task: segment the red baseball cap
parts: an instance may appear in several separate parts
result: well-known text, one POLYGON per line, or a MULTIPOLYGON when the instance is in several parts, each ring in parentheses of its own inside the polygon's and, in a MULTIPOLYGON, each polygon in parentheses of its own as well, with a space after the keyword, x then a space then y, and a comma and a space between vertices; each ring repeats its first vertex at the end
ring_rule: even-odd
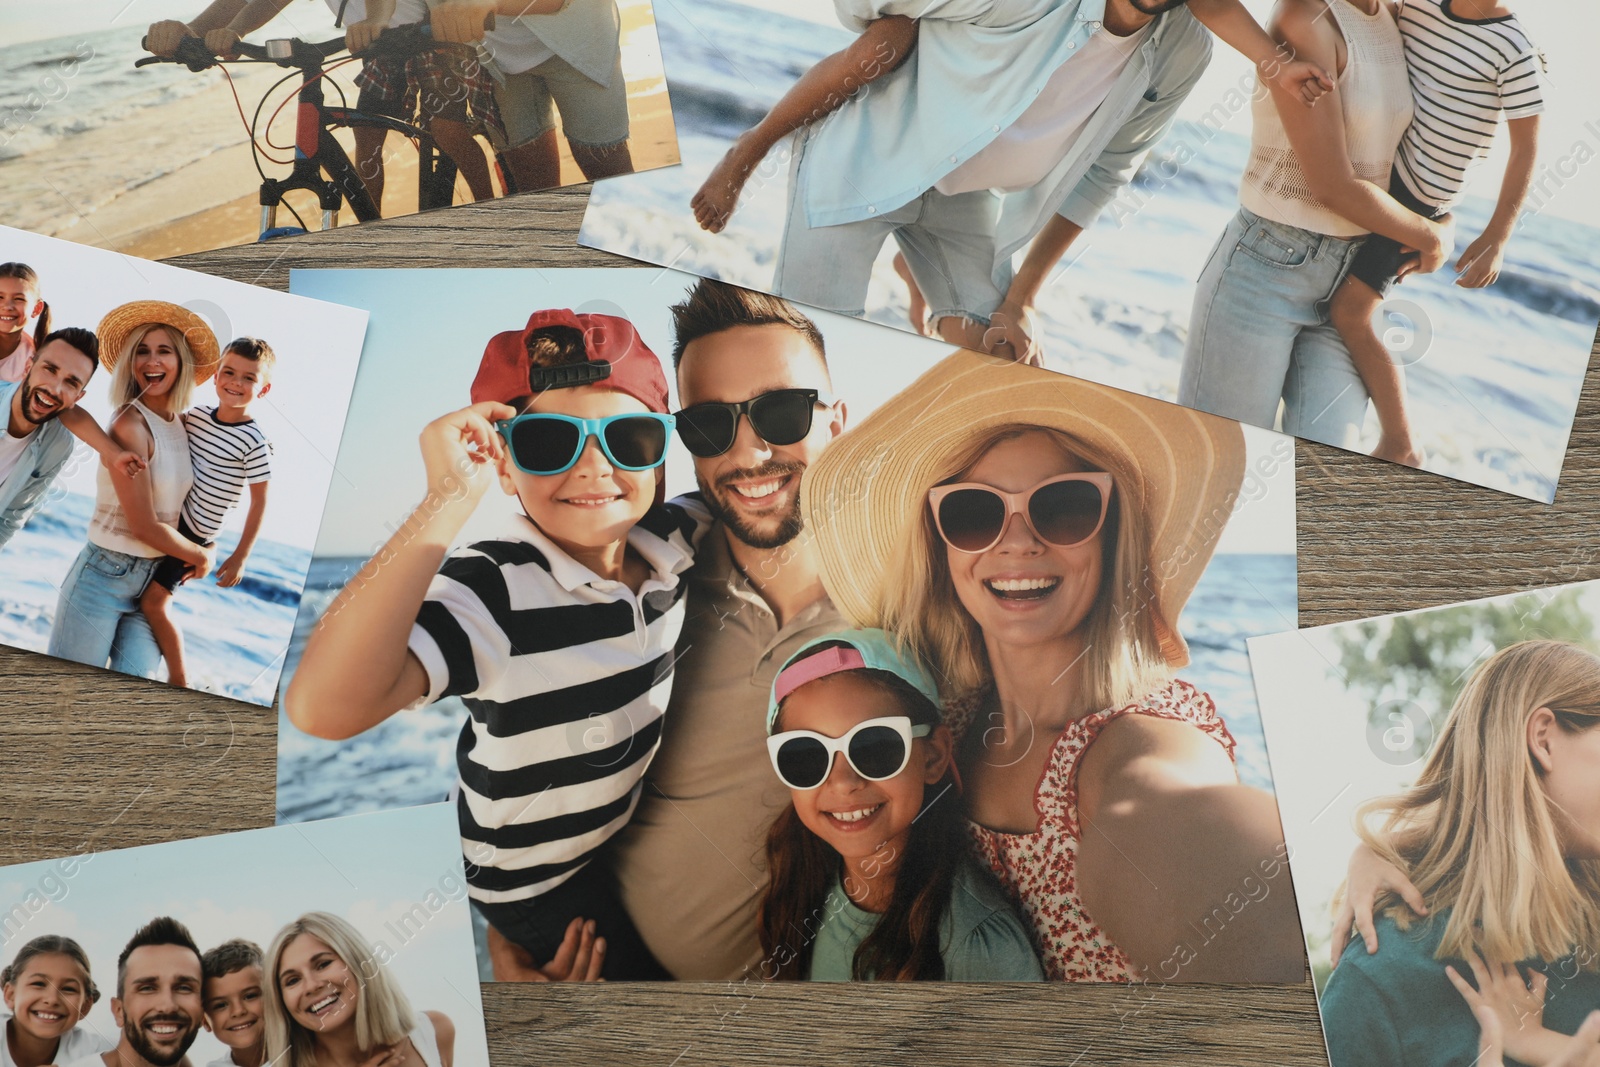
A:
POLYGON ((527 340, 535 331, 551 327, 568 327, 581 332, 589 362, 609 364, 609 373, 593 383, 632 395, 653 412, 668 413, 667 382, 660 362, 627 319, 601 314, 576 314, 568 309, 550 309, 533 312, 523 330, 498 333, 489 341, 471 388, 471 402, 494 401, 505 403, 543 391, 530 384, 531 367, 527 349, 527 340))

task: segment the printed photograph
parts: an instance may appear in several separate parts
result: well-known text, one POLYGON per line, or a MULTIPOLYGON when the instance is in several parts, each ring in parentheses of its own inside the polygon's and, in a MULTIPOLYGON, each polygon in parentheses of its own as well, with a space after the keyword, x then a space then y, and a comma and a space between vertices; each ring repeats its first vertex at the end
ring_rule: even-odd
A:
POLYGON ((0 227, 0 399, 9 417, 0 440, 0 644, 269 706, 274 699, 334 469, 367 318, 364 312, 0 227))
POLYGON ((92 0, 52 5, 0 0, 0 190, 0 213, 9 225, 154 260, 669 166, 679 161, 651 0, 211 0, 92 0))
POLYGON ((292 272, 292 291, 369 310, 373 320, 339 468, 290 658, 279 716, 278 820, 289 823, 453 797, 488 970, 498 979, 1106 981, 1300 981, 1305 969, 1243 640, 1296 623, 1293 441, 1281 435, 672 271, 639 269, 292 272), (1253 898, 1215 922, 1208 902, 1253 898), (452 308, 450 316, 415 316, 422 301, 452 308))
POLYGON ((0 1019, 7 1067, 312 1067, 319 1063, 383 1063, 429 1067, 487 1067, 489 1061, 462 869, 447 805, 274 828, 0 867, 0 986, 5 997, 0 1019))
POLYGON ((1249 640, 1250 654, 1331 1067, 1441 1067, 1470 1063, 1578 1067, 1600 1063, 1600 717, 1600 583, 1588 582, 1249 640))
POLYGON ((1547 503, 1553 498, 1600 315, 1599 127, 1589 103, 1600 96, 1600 73, 1588 54, 1600 17, 1577 0, 1525 5, 1489 0, 685 0, 662 12, 660 26, 684 166, 596 187, 579 243, 1020 359, 1077 376, 1547 503))

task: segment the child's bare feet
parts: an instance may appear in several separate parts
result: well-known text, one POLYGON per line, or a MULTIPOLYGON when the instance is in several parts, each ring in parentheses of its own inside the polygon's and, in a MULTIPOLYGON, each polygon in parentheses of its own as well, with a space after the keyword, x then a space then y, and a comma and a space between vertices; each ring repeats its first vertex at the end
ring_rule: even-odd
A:
POLYGON ((928 311, 925 299, 910 272, 909 267, 902 253, 897 252, 894 257, 893 264, 895 271, 906 284, 909 291, 909 317, 913 326, 920 335, 932 337, 933 335, 928 319, 928 311))
POLYGON ((747 159, 750 152, 747 132, 739 137, 716 165, 690 201, 696 220, 702 228, 711 233, 721 232, 727 224, 736 206, 741 192, 759 160, 747 159))
POLYGON ((1385 431, 1380 433, 1380 439, 1372 455, 1377 458, 1413 467, 1421 467, 1426 458, 1425 451, 1409 432, 1394 434, 1385 431))

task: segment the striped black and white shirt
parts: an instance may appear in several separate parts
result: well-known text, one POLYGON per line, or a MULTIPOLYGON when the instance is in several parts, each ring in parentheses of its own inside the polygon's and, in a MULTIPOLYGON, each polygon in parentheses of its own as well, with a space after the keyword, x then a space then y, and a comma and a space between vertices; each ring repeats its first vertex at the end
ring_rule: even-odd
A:
POLYGON ((545 893, 573 875, 629 819, 639 798, 644 773, 656 751, 673 675, 674 648, 684 619, 682 574, 693 564, 694 547, 710 524, 709 512, 696 494, 652 508, 628 534, 628 544, 648 562, 652 572, 636 596, 625 583, 604 580, 560 549, 523 515, 501 538, 477 542, 452 554, 432 581, 408 643, 426 670, 430 689, 419 705, 458 695, 470 712, 457 748, 459 780, 458 814, 471 897, 487 902, 523 900, 545 893))
POLYGON ((1468 169, 1489 152, 1502 115, 1508 120, 1536 115, 1544 110, 1542 84, 1543 58, 1513 15, 1483 20, 1470 20, 1452 13, 1450 0, 1404 0, 1399 20, 1414 98, 1415 116, 1397 152, 1396 169, 1409 190, 1421 200, 1441 208, 1453 207, 1459 199, 1468 169))
POLYGON ((246 486, 269 481, 271 445, 255 420, 234 424, 217 420, 215 405, 190 408, 183 416, 193 467, 193 483, 183 505, 182 516, 191 530, 204 541, 213 541, 223 525, 228 512, 237 504, 246 486))

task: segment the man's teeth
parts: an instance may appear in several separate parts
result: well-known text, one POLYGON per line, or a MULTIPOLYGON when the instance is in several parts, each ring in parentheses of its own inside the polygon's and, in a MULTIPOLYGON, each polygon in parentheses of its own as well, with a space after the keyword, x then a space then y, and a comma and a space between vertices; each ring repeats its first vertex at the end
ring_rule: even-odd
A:
POLYGON ((780 478, 757 483, 733 486, 734 491, 746 499, 762 499, 770 496, 780 489, 784 480, 780 478))
POLYGON ((1040 590, 1054 587, 1062 580, 1056 576, 1046 578, 1022 579, 994 579, 988 580, 987 584, 993 589, 1000 592, 1022 592, 1040 590))
POLYGON ((869 807, 845 812, 835 812, 829 813, 833 818, 845 823, 856 823, 873 815, 882 805, 880 804, 869 807))
POLYGON ((168 1035, 179 1033, 179 1028, 176 1024, 164 1022, 162 1023, 155 1023, 150 1026, 150 1031, 157 1034, 168 1035))

